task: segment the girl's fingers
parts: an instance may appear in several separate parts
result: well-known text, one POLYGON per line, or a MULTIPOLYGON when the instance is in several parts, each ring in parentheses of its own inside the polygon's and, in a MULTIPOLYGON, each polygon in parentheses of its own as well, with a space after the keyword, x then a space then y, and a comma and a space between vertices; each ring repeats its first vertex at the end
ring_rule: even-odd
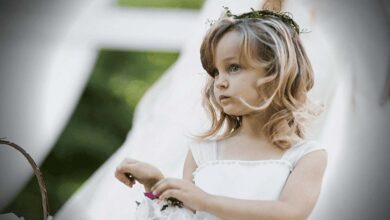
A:
POLYGON ((130 185, 131 182, 126 177, 121 174, 117 172, 115 172, 115 177, 120 181, 126 185, 130 185))
POLYGON ((134 184, 135 182, 135 177, 133 176, 129 173, 125 173, 126 178, 129 180, 130 180, 130 182, 134 184))
POLYGON ((133 177, 135 178, 132 174, 136 172, 136 168, 134 164, 122 164, 124 165, 120 165, 117 169, 117 171, 121 173, 125 176, 129 174, 133 177))
POLYGON ((179 199, 180 195, 179 190, 175 189, 169 189, 167 190, 160 195, 159 198, 160 199, 162 200, 167 199, 170 197, 177 198, 175 199, 181 200, 179 199))
POLYGON ((130 173, 135 173, 132 171, 136 171, 136 167, 135 166, 139 161, 129 158, 125 158, 117 168, 115 172, 115 177, 120 181, 126 185, 130 187, 132 187, 136 182, 136 178, 130 173))
POLYGON ((135 169, 136 165, 131 163, 123 163, 125 164, 121 164, 118 168, 119 170, 123 172, 127 172, 132 173, 133 170, 135 169))
POLYGON ((177 180, 172 178, 165 178, 156 183, 151 189, 154 192, 161 193, 168 189, 175 189, 179 188, 178 183, 177 185, 177 180))
POLYGON ((115 177, 123 183, 129 186, 135 183, 135 180, 133 180, 129 178, 122 172, 118 169, 117 169, 115 173, 115 177))
POLYGON ((158 189, 162 183, 168 179, 169 178, 165 178, 158 181, 158 182, 153 185, 151 189, 152 191, 156 191, 157 187, 158 189))
POLYGON ((118 167, 120 169, 124 172, 127 170, 125 169, 129 169, 130 167, 130 170, 132 166, 138 163, 139 162, 133 159, 132 159, 127 158, 123 160, 118 167))

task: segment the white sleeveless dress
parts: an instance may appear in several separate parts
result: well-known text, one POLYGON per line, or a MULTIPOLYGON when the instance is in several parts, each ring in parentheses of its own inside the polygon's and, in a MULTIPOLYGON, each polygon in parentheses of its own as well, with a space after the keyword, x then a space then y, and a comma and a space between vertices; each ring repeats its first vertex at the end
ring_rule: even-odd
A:
MULTIPOLYGON (((303 141, 295 145, 284 153, 280 159, 274 159, 250 161, 246 160, 223 160, 219 159, 219 150, 216 141, 206 141, 202 142, 194 141, 188 144, 197 165, 197 169, 193 173, 193 181, 201 189, 210 194, 230 197, 239 199, 264 200, 278 200, 289 175, 302 157, 311 152, 318 150, 326 150, 316 141, 303 141)), ((170 208, 160 213, 161 205, 157 204, 156 200, 152 200, 145 198, 137 210, 137 219, 156 219, 215 220, 220 219, 208 212, 197 211, 195 214, 190 211, 183 208, 170 208)))

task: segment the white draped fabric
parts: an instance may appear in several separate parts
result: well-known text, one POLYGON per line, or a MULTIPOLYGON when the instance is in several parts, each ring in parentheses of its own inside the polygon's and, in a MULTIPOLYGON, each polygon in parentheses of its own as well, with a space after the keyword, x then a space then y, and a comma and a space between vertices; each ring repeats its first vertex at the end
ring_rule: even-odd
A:
MULTIPOLYGON (((137 184, 133 189, 129 189, 114 178, 114 170, 123 158, 128 157, 139 159, 153 164, 160 168, 165 176, 181 178, 185 155, 188 151, 186 143, 190 141, 189 134, 199 132, 206 128, 210 124, 201 106, 201 90, 204 84, 206 75, 201 67, 199 56, 199 50, 201 39, 208 27, 207 20, 217 18, 223 10, 221 6, 228 6, 234 14, 258 7, 262 1, 244 0, 209 0, 205 4, 200 14, 197 25, 193 27, 193 34, 184 47, 178 60, 144 96, 137 107, 132 130, 130 131, 124 144, 114 155, 97 170, 94 174, 74 195, 55 216, 56 220, 81 219, 132 219, 136 205, 135 200, 139 201, 142 197, 143 187, 137 184)), ((311 29, 311 33, 302 35, 306 48, 314 66, 317 80, 315 88, 311 94, 312 98, 328 106, 331 102, 334 89, 338 64, 332 47, 332 43, 323 31, 314 21, 311 16, 312 11, 309 5, 299 1, 287 6, 286 10, 293 13, 294 17, 301 26, 311 29)), ((323 132, 324 124, 329 114, 326 110, 319 120, 311 129, 312 137, 320 139, 323 132)))
MULTIPOLYGON (((116 0, 78 0, 56 1, 37 0, 37 1, 20 1, 0 7, 0 23, 6 30, 2 31, 0 38, 1 57, 0 64, 0 138, 5 137, 21 146, 33 157, 37 164, 41 165, 65 127, 77 104, 94 66, 100 47, 139 50, 153 50, 176 51, 182 47, 198 15, 198 11, 194 10, 119 7, 116 0)), ((14 150, 2 145, 0 149, 0 174, 4 177, 0 183, 0 210, 7 206, 21 190, 32 176, 31 167, 22 155, 14 150)))
POLYGON ((321 9, 321 20, 325 21, 323 26, 328 33, 334 33, 332 37, 337 47, 341 65, 337 67, 337 73, 343 75, 338 87, 335 98, 336 105, 332 109, 334 117, 328 122, 330 126, 327 139, 331 144, 334 136, 339 137, 340 141, 331 146, 337 154, 330 155, 330 161, 320 201, 313 215, 313 219, 325 220, 330 219, 388 219, 390 212, 387 205, 390 201, 390 192, 388 188, 390 184, 390 174, 386 169, 389 165, 389 143, 390 139, 388 133, 390 129, 390 74, 389 70, 390 51, 387 43, 390 38, 390 5, 389 1, 381 1, 347 0, 343 1, 329 0, 321 9), (333 128, 343 133, 332 132, 333 128))

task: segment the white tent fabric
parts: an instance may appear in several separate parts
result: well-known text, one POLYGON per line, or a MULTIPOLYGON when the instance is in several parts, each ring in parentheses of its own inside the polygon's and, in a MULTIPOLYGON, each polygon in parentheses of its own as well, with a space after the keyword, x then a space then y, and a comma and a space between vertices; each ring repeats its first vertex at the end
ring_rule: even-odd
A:
MULTIPOLYGON (((331 146, 337 148, 337 155, 330 155, 332 163, 327 171, 326 180, 318 208, 312 216, 319 220, 334 219, 388 219, 390 215, 388 207, 390 200, 390 173, 387 169, 390 160, 389 145, 390 138, 388 134, 390 127, 390 71, 389 67, 390 51, 387 43, 390 38, 389 24, 390 20, 390 3, 386 1, 343 1, 329 0, 321 9, 322 20, 326 20, 324 27, 326 31, 334 33, 334 42, 338 49, 339 57, 343 68, 336 70, 343 75, 336 97, 338 105, 333 109, 336 115, 340 115, 339 109, 345 112, 339 117, 335 117, 332 122, 334 128, 342 126, 343 133, 331 132, 337 136, 341 136, 341 142, 336 146, 331 146), (339 119, 345 121, 339 125, 339 119)), ((334 136, 330 135, 329 140, 334 136)))
MULTIPOLYGON (((54 1, 39 0, 32 2, 28 1, 16 2, 8 4, 4 7, 0 7, 0 25, 5 28, 0 37, 1 56, 0 63, 0 138, 5 137, 23 147, 35 160, 39 166, 48 154, 66 125, 76 106, 90 75, 101 47, 137 50, 153 50, 176 51, 180 49, 187 38, 192 25, 197 17, 198 11, 194 10, 133 8, 118 7, 115 0, 80 0, 54 1)), ((0 210, 7 206, 32 176, 32 171, 27 161, 15 150, 0 146, 0 174, 5 177, 0 182, 0 210)))
MULTIPOLYGON (((66 65, 51 69, 54 60, 63 43, 73 19, 81 14, 90 1, 47 1, 40 0, 33 2, 26 1, 20 2, 10 2, 0 7, 0 25, 4 28, 0 37, 1 56, 0 63, 0 136, 21 146, 33 157, 37 164, 41 163, 49 152, 77 101, 77 97, 81 94, 82 88, 95 58, 95 53, 91 53, 83 48, 67 47, 68 54, 72 55, 73 60, 66 59, 68 66, 72 66, 72 71, 66 65), (62 77, 61 85, 71 82, 64 92, 60 86, 54 87, 54 91, 50 90, 47 81, 53 74, 62 77), (60 107, 56 109, 57 105, 48 102, 46 98, 50 94, 55 94, 60 107), (64 71, 59 74, 58 69, 64 71), (53 13, 53 8, 57 10, 53 13)), ((0 211, 8 204, 27 182, 33 173, 28 163, 22 155, 14 150, 0 146, 0 173, 3 178, 0 182, 0 211)))
MULTIPOLYGON (((166 176, 181 178, 185 155, 188 150, 186 144, 189 140, 189 134, 202 131, 209 125, 208 120, 201 106, 201 91, 206 76, 200 65, 199 56, 199 48, 201 39, 208 27, 207 20, 217 18, 222 11, 222 6, 229 6, 233 13, 239 13, 247 10, 251 7, 258 8, 261 2, 250 0, 241 1, 231 0, 218 1, 210 0, 205 3, 197 24, 193 28, 193 34, 182 51, 179 59, 145 95, 137 107, 133 127, 123 145, 74 195, 54 217, 59 220, 76 219, 131 219, 136 206, 134 201, 142 197, 143 188, 137 184, 133 189, 129 189, 114 178, 114 172, 116 167, 124 157, 130 157, 145 161, 153 164, 160 168, 166 176)), ((317 99, 326 104, 330 103, 334 87, 336 59, 332 59, 333 49, 330 42, 325 40, 323 33, 319 28, 312 26, 312 33, 303 37, 309 54, 313 57, 312 61, 317 72, 317 77, 323 81, 317 85, 312 95, 313 99, 317 99)), ((313 137, 320 137, 323 122, 329 114, 325 113, 318 124, 312 128, 313 137)), ((310 25, 308 13, 301 15, 302 22, 297 18, 298 22, 310 25)), ((301 10, 298 6, 293 10, 301 10)))

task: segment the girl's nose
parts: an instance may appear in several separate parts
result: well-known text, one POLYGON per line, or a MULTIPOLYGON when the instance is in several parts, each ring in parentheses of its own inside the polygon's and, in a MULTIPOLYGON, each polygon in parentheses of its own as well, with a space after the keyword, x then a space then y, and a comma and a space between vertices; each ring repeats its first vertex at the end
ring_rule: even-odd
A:
POLYGON ((229 84, 227 80, 225 79, 219 79, 218 81, 217 79, 215 84, 218 89, 225 89, 227 88, 229 84))

